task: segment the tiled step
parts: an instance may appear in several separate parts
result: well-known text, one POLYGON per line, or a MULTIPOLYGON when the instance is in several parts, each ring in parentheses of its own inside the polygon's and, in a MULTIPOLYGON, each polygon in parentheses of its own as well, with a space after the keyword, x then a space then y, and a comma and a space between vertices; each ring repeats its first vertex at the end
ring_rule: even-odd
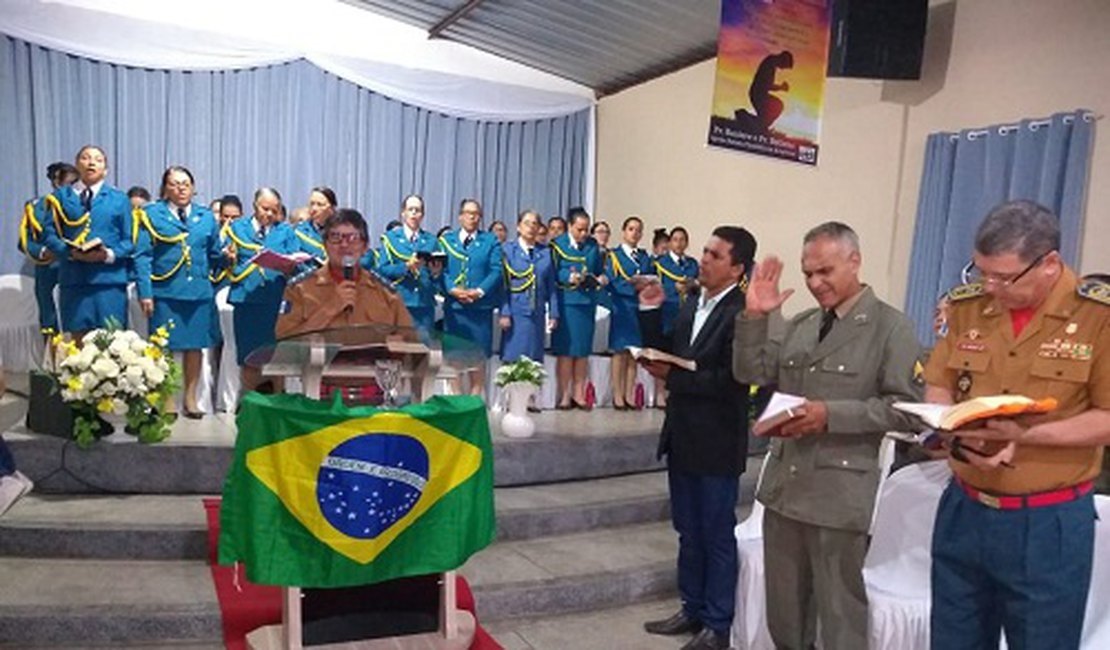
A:
MULTIPOLYGON (((218 643, 221 632, 219 609, 208 566, 202 561, 155 561, 83 559, 0 558, 0 575, 11 588, 0 590, 0 647, 52 646, 63 647, 107 645, 113 647, 141 644, 156 645, 165 641, 197 644, 218 643)), ((480 620, 490 621, 525 615, 533 617, 618 606, 666 595, 674 591, 675 536, 667 523, 652 523, 568 535, 494 544, 474 557, 459 571, 469 579, 476 596, 480 620)))
MULTIPOLYGON (((31 494, 19 502, 0 521, 0 556, 123 559, 203 559, 207 557, 207 527, 200 495, 130 495, 120 496, 31 494)), ((666 519, 669 512, 665 474, 659 471, 644 474, 544 485, 495 489, 499 541, 528 539, 666 519)))

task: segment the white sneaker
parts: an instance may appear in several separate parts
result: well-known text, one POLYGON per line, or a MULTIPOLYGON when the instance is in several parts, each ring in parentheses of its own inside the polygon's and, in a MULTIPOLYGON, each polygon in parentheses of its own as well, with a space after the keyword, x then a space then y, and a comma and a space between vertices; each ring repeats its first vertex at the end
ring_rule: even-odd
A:
POLYGON ((23 483, 13 475, 0 476, 0 516, 2 516, 22 497, 25 492, 25 487, 23 483))
POLYGON ((16 470, 12 475, 24 486, 24 490, 21 496, 25 495, 33 490, 34 484, 32 480, 20 471, 16 470))

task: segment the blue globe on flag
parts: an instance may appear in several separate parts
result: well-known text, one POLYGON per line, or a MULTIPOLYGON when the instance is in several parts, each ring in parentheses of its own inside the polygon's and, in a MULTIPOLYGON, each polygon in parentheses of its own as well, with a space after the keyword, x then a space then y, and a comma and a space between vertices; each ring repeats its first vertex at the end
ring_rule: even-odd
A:
POLYGON ((421 498, 429 477, 429 455, 423 444, 415 438, 403 434, 367 433, 349 439, 332 449, 324 459, 317 474, 317 500, 322 513, 329 523, 344 534, 359 539, 374 539, 406 515, 421 498))

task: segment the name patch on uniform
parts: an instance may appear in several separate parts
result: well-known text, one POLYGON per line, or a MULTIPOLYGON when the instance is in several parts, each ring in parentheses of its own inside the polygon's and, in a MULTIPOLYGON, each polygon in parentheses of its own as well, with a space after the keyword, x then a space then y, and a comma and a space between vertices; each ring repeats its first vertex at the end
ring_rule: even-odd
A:
POLYGON ((957 349, 961 351, 978 352, 983 352, 987 350, 987 346, 984 343, 972 341, 962 341, 957 344, 957 349))
POLYGON ((1087 343, 1081 343, 1069 340, 1056 339, 1041 343, 1038 353, 1039 358, 1066 359, 1081 361, 1090 361, 1093 356, 1093 344, 1087 343))

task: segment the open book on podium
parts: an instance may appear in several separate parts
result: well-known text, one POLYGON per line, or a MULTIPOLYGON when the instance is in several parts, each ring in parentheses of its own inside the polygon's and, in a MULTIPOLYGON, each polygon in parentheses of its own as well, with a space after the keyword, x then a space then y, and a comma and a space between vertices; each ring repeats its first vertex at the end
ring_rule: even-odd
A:
POLYGON ((697 369, 696 361, 676 356, 666 352, 653 348, 643 348, 634 346, 630 346, 628 350, 632 357, 637 360, 654 361, 667 363, 694 373, 697 369))
POLYGON ((893 408, 916 416, 924 423, 937 430, 952 431, 977 421, 1000 417, 1013 417, 1018 415, 1047 413, 1056 409, 1057 401, 1053 398, 1046 398, 1038 400, 1019 395, 997 395, 977 397, 952 405, 926 403, 894 402, 893 408))

